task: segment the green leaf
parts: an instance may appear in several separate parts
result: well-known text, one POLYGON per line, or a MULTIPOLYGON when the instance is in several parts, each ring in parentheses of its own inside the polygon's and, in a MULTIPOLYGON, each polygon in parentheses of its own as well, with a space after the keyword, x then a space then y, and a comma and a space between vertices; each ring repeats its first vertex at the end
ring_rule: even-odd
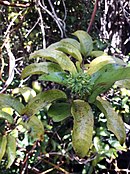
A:
POLYGON ((28 87, 25 86, 20 88, 15 88, 12 92, 12 94, 18 94, 18 93, 22 94, 22 95, 24 98, 26 102, 30 101, 32 98, 36 96, 36 92, 32 89, 28 87))
POLYGON ((56 83, 66 85, 67 77, 66 78, 67 74, 64 72, 51 72, 53 73, 49 72, 51 73, 45 74, 39 77, 39 80, 49 81, 56 82, 56 83))
POLYGON ((30 130, 29 131, 30 136, 33 138, 33 141, 39 140, 43 141, 44 133, 44 128, 42 123, 36 116, 32 116, 28 119, 30 120, 26 123, 30 130))
POLYGON ((94 122, 93 113, 91 108, 89 104, 86 102, 82 100, 75 100, 72 105, 71 111, 72 115, 74 118, 74 123, 72 137, 72 141, 73 147, 76 153, 81 157, 82 157, 86 156, 92 143, 92 139, 93 131, 94 122))
POLYGON ((5 94, 0 94, 0 103, 1 107, 6 107, 7 106, 11 107, 20 114, 21 114, 24 107, 24 106, 21 102, 14 98, 9 95, 5 94))
POLYGON ((7 136, 6 135, 0 136, 0 163, 4 155, 6 150, 7 140, 7 136))
POLYGON ((16 138, 11 135, 8 134, 7 137, 7 151, 6 149, 7 153, 8 161, 6 168, 9 168, 13 163, 16 157, 16 138))
POLYGON ((86 32, 81 30, 77 30, 77 31, 73 33, 76 37, 77 36, 80 42, 80 48, 81 52, 85 57, 88 56, 93 49, 93 42, 91 36, 86 32))
POLYGON ((61 42, 68 43, 72 45, 80 51, 80 44, 77 40, 70 38, 65 38, 60 41, 61 42))
POLYGON ((93 103, 98 95, 102 93, 107 91, 116 81, 124 79, 130 78, 130 67, 126 66, 124 68, 124 65, 112 64, 109 64, 105 65, 100 69, 98 71, 91 75, 91 82, 89 83, 93 84, 92 92, 89 98, 89 102, 92 103, 93 103))
POLYGON ((66 99, 67 97, 65 93, 59 90, 55 90, 57 89, 53 90, 50 90, 43 92, 40 93, 35 97, 28 103, 23 111, 23 115, 27 115, 29 117, 37 113, 38 111, 54 101, 60 99, 66 99))
POLYGON ((70 55, 81 63, 82 61, 82 57, 80 51, 74 46, 70 43, 68 42, 64 42, 62 39, 62 41, 54 43, 55 44, 51 44, 48 48, 49 49, 55 49, 63 52, 70 55))
POLYGON ((71 108, 69 103, 55 103, 51 105, 48 111, 48 116, 52 117, 52 118, 54 122, 58 122, 63 120, 71 115, 71 113, 70 108, 71 108))
POLYGON ((103 51, 92 51, 90 54, 91 57, 95 57, 104 56, 108 56, 106 55, 108 54, 103 51))
POLYGON ((0 119, 2 119, 6 120, 11 124, 13 124, 13 117, 9 114, 5 112, 0 110, 0 119))
POLYGON ((21 78, 23 79, 27 77, 28 76, 36 74, 42 74, 46 73, 47 74, 51 72, 56 72, 63 71, 59 65, 55 63, 49 62, 41 62, 39 63, 33 63, 25 67, 23 71, 22 70, 21 78))
POLYGON ((75 74, 77 71, 75 66, 68 56, 62 52, 57 50, 51 50, 50 52, 50 49, 42 49, 37 51, 36 51, 30 55, 30 58, 34 58, 41 57, 51 61, 54 62, 58 63, 62 69, 70 72, 73 74, 75 74))
POLYGON ((111 105, 108 101, 101 99, 103 98, 98 97, 97 98, 94 104, 101 110, 106 117, 107 119, 107 126, 110 131, 113 132, 121 144, 123 144, 125 142, 126 136, 124 124, 121 117, 114 111, 112 106, 111 105))
POLYGON ((96 72, 106 65, 111 64, 116 64, 124 66, 127 64, 122 60, 121 59, 110 56, 102 56, 95 58, 89 65, 88 74, 92 75, 92 74, 96 72))
POLYGON ((116 82, 115 81, 115 85, 121 88, 123 88, 130 89, 130 79, 123 79, 125 80, 120 80, 116 82))

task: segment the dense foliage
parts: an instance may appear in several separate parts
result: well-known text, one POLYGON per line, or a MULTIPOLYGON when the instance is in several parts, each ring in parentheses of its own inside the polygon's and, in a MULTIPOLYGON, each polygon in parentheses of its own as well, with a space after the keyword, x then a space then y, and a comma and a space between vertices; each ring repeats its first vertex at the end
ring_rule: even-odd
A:
POLYGON ((122 167, 117 162, 119 153, 125 151, 128 153, 129 141, 129 73, 129 50, 127 46, 129 42, 128 38, 129 34, 128 5, 128 1, 116 2, 109 0, 105 2, 101 0, 97 0, 98 10, 97 9, 95 19, 93 22, 91 15, 94 10, 95 2, 82 0, 73 2, 69 0, 42 1, 17 1, 13 0, 8 3, 5 1, 0 1, 1 6, 0 11, 1 26, 0 35, 1 40, 0 47, 1 68, 0 95, 0 172, 3 173, 61 173, 95 173, 111 171, 118 172, 127 168, 128 164, 122 167), (85 32, 81 30, 88 30, 91 34, 92 38, 85 32), (93 25, 90 27, 89 22, 93 25))

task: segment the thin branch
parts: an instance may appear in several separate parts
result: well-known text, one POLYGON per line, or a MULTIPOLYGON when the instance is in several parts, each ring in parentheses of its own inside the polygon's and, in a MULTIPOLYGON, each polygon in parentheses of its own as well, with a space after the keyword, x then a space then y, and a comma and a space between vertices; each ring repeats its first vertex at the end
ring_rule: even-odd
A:
POLYGON ((25 8, 33 6, 33 4, 31 3, 22 4, 16 3, 11 3, 7 1, 3 0, 5 1, 1 0, 0 0, 0 4, 6 6, 16 7, 25 8))
POLYGON ((64 169, 62 168, 58 165, 56 165, 52 163, 47 160, 43 159, 43 161, 49 164, 55 168, 56 169, 64 173, 65 174, 69 174, 69 172, 68 172, 64 169))
POLYGON ((43 41, 43 49, 47 48, 46 47, 46 42, 45 35, 45 31, 43 19, 41 11, 39 4, 37 4, 37 9, 38 11, 41 24, 40 25, 42 33, 43 41))
POLYGON ((37 21, 34 25, 28 32, 25 36, 26 39, 30 34, 32 31, 36 26, 39 22, 40 20, 40 19, 39 17, 37 21))
POLYGON ((15 62, 15 58, 11 50, 9 42, 9 36, 8 39, 6 43, 5 42, 5 47, 7 51, 9 58, 9 74, 8 79, 7 79, 3 88, 0 92, 1 93, 3 93, 11 83, 13 81, 14 75, 15 62))
POLYGON ((99 0, 96 0, 94 7, 93 12, 91 16, 90 22, 88 27, 87 32, 89 33, 92 27, 92 25, 94 21, 97 10, 99 0))

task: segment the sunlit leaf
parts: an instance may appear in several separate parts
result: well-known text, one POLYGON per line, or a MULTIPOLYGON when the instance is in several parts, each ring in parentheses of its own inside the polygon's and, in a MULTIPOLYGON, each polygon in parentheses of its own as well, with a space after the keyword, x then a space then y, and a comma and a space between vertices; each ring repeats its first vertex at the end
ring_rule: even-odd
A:
POLYGON ((60 41, 61 42, 68 43, 72 45, 79 50, 80 50, 80 44, 77 40, 70 38, 65 38, 60 41))
POLYGON ((48 48, 49 49, 55 49, 63 52, 70 55, 74 58, 81 63, 82 61, 82 57, 80 51, 74 46, 70 43, 68 42, 64 42, 63 40, 59 42, 57 42, 55 43, 50 45, 48 48))
POLYGON ((107 126, 110 131, 113 132, 121 144, 123 144, 125 142, 126 136, 124 124, 121 117, 114 111, 112 106, 111 105, 108 101, 101 99, 103 98, 97 97, 96 102, 95 100, 95 105, 103 112, 107 119, 107 126))
POLYGON ((38 63, 33 63, 25 67, 23 71, 22 70, 21 78, 23 79, 27 77, 28 76, 35 74, 42 74, 46 73, 47 74, 51 72, 57 72, 62 71, 61 67, 57 64, 56 63, 48 62, 42 62, 38 63))
POLYGON ((73 33, 76 37, 77 36, 80 42, 80 47, 81 53, 85 56, 89 55, 93 48, 93 42, 91 36, 86 32, 81 30, 77 30, 77 31, 73 33))
POLYGON ((7 106, 11 107, 15 110, 16 110, 20 115, 22 111, 24 107, 24 106, 21 102, 14 98, 9 95, 5 94, 0 94, 0 105, 3 107, 7 107, 7 106))
POLYGON ((7 151, 7 156, 8 162, 6 168, 9 168, 13 163, 16 157, 16 138, 13 136, 8 134, 7 137, 7 148, 6 153, 7 151))
POLYGON ((90 54, 91 57, 95 57, 104 56, 108 56, 106 55, 108 54, 103 51, 92 51, 90 54))
POLYGON ((13 117, 9 114, 6 112, 0 110, 0 119, 2 119, 7 120, 11 125, 13 122, 13 117))
POLYGON ((7 136, 5 135, 2 136, 1 134, 0 139, 0 163, 4 155, 6 150, 7 140, 7 136))
POLYGON ((72 137, 72 141, 73 147, 76 153, 81 157, 82 157, 86 156, 92 143, 93 128, 94 124, 94 120, 92 110, 89 104, 86 102, 82 100, 74 100, 73 104, 72 105, 71 111, 72 115, 74 118, 74 123, 72 137))
POLYGON ((27 102, 32 99, 32 98, 36 96, 36 92, 32 89, 28 87, 24 86, 26 87, 16 88, 11 92, 14 94, 18 94, 18 93, 22 94, 26 102, 27 102))
POLYGON ((124 61, 118 58, 117 58, 110 56, 102 56, 95 58, 89 65, 88 74, 92 75, 92 74, 96 72, 100 69, 106 65, 111 64, 116 64, 125 66, 126 64, 124 61))
POLYGON ((70 72, 74 74, 77 72, 75 65, 73 63, 67 55, 62 52, 57 50, 42 49, 37 51, 36 51, 30 55, 30 58, 34 58, 41 57, 45 59, 50 60, 50 61, 58 63, 62 69, 70 72))
POLYGON ((51 73, 45 74, 39 77, 39 80, 49 81, 56 82, 57 83, 66 85, 67 76, 66 78, 67 74, 64 72, 51 72, 53 73, 49 72, 51 73))
POLYGON ((70 104, 66 103, 56 103, 52 105, 51 105, 48 111, 48 116, 52 117, 52 118, 54 122, 58 122, 63 120, 69 116, 71 115, 70 106, 70 104))
POLYGON ((23 111, 23 115, 27 115, 28 117, 33 115, 37 113, 38 111, 46 106, 50 103, 56 100, 61 99, 66 99, 66 94, 63 92, 59 90, 49 90, 47 91, 39 93, 36 97, 35 97, 28 103, 23 111))
POLYGON ((105 65, 100 69, 98 71, 91 75, 91 82, 89 82, 93 84, 92 93, 89 98, 89 102, 93 103, 98 95, 108 90, 116 81, 124 79, 130 78, 130 67, 117 64, 109 64, 105 65))

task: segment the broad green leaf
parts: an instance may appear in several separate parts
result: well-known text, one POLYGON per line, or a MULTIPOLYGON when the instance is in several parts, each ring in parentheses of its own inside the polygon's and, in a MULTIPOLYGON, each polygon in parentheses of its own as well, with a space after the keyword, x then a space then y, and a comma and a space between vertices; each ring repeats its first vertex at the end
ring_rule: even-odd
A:
POLYGON ((130 78, 130 67, 126 66, 124 68, 124 65, 112 64, 107 64, 109 65, 105 65, 91 76, 91 82, 89 82, 93 84, 92 92, 89 98, 89 102, 92 103, 93 103, 98 95, 102 93, 107 91, 116 81, 124 79, 130 78))
POLYGON ((30 55, 30 58, 34 58, 41 57, 51 61, 54 62, 58 63, 62 69, 70 72, 73 74, 75 74, 77 71, 75 66, 68 56, 62 52, 57 50, 43 49, 36 51, 30 55))
POLYGON ((126 64, 124 61, 118 58, 117 58, 110 56, 102 56, 95 58, 89 65, 88 74, 92 75, 92 74, 96 72, 100 69, 106 65, 111 64, 115 64, 113 63, 120 65, 125 66, 126 64))
POLYGON ((74 46, 70 43, 68 41, 68 43, 63 41, 63 40, 59 42, 57 42, 55 43, 50 45, 48 48, 49 49, 55 49, 63 52, 70 55, 81 63, 82 61, 82 57, 80 51, 74 46))
POLYGON ((48 111, 48 116, 52 117, 52 118, 54 122, 58 122, 63 120, 69 116, 71 115, 71 113, 70 108, 71 108, 69 103, 55 103, 51 105, 48 111))
POLYGON ((24 98, 26 102, 30 101, 32 98, 36 96, 36 92, 32 89, 28 87, 24 86, 26 87, 16 88, 12 91, 12 94, 18 94, 18 93, 22 94, 22 95, 24 98))
POLYGON ((72 141, 73 147, 76 153, 81 157, 82 157, 86 156, 92 143, 92 139, 93 131, 94 122, 93 113, 91 108, 89 104, 86 102, 82 100, 74 100, 74 101, 72 105, 71 111, 72 115, 74 118, 74 123, 72 137, 72 141))
POLYGON ((101 110, 106 117, 107 119, 107 126, 110 131, 113 132, 121 144, 123 144, 125 142, 126 136, 124 124, 121 117, 114 111, 112 106, 111 105, 108 101, 101 99, 103 98, 97 97, 96 102, 95 100, 95 105, 101 110))
POLYGON ((65 38, 63 39, 59 42, 69 43, 79 50, 80 52, 80 44, 77 40, 70 38, 65 38))
POLYGON ((53 90, 50 90, 43 92, 40 93, 35 97, 28 103, 23 111, 23 115, 27 115, 29 117, 37 113, 38 111, 46 106, 52 102, 59 99, 66 99, 67 97, 65 93, 59 90, 55 90, 57 89, 53 90))
POLYGON ((73 33, 77 38, 78 36, 78 38, 80 42, 80 48, 81 52, 85 57, 90 54, 90 53, 93 49, 93 42, 91 36, 86 32, 81 30, 77 30, 77 31, 73 33))
POLYGON ((23 79, 27 77, 28 76, 36 74, 42 74, 46 73, 47 74, 51 72, 56 72, 63 71, 59 65, 55 63, 49 62, 41 62, 39 63, 33 63, 25 67, 23 71, 22 70, 21 78, 23 79))
POLYGON ((41 121, 35 116, 31 116, 28 121, 23 123, 22 125, 26 128, 28 129, 29 133, 29 134, 33 139, 33 141, 39 140, 43 141, 44 137, 44 127, 41 121))
POLYGON ((0 163, 4 155, 6 150, 7 140, 7 136, 6 135, 0 136, 0 163))
POLYGON ((91 57, 96 57, 103 56, 107 56, 107 53, 106 53, 102 51, 92 51, 90 54, 91 57))
POLYGON ((4 107, 3 109, 3 106, 1 110, 4 112, 8 113, 9 115, 13 115, 14 109, 13 109, 10 107, 4 107))
POLYGON ((13 117, 9 114, 6 112, 0 110, 0 119, 2 119, 7 120, 11 125, 13 122, 13 117))
POLYGON ((5 94, 0 94, 0 105, 3 107, 7 107, 7 106, 11 107, 15 110, 16 110, 20 115, 22 111, 24 107, 24 106, 21 102, 14 98, 9 95, 5 94))
POLYGON ((116 82, 115 81, 115 85, 121 88, 123 88, 130 89, 130 79, 123 79, 125 80, 120 80, 116 82))
POLYGON ((8 161, 6 168, 9 168, 13 163, 16 157, 16 138, 13 136, 8 134, 7 137, 7 151, 6 149, 7 153, 7 157, 8 161))
POLYGON ((67 76, 66 78, 67 74, 64 72, 51 72, 53 73, 49 72, 51 73, 45 74, 39 77, 39 80, 49 81, 56 82, 56 83, 66 85, 67 76))

